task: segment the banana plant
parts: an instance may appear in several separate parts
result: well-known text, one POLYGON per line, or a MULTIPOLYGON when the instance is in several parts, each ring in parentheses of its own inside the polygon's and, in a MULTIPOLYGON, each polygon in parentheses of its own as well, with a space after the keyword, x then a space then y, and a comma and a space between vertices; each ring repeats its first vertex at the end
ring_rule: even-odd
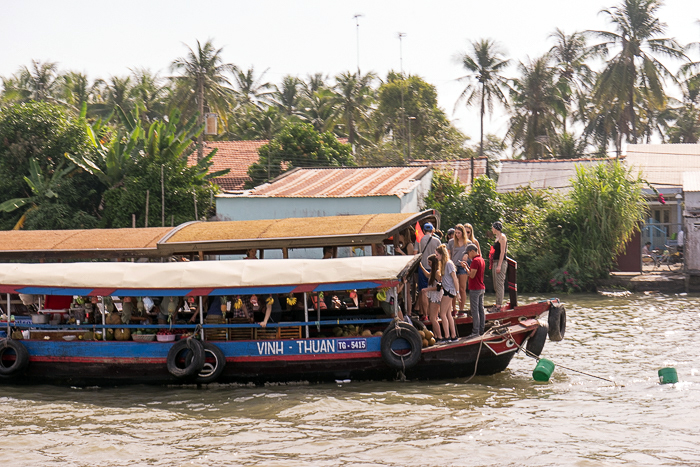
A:
POLYGON ((65 168, 62 162, 54 171, 52 175, 44 174, 37 160, 33 158, 29 161, 30 169, 29 175, 23 178, 31 190, 32 196, 21 198, 16 198, 8 200, 0 204, 0 211, 9 213, 22 208, 28 205, 30 206, 24 213, 12 230, 17 230, 21 229, 29 213, 39 208, 41 204, 53 198, 59 198, 56 189, 63 181, 76 167, 72 164, 65 168))
POLYGON ((89 140, 94 149, 91 153, 77 154, 65 154, 66 158, 79 167, 98 178, 108 189, 121 185, 127 172, 128 164, 134 153, 138 150, 140 141, 143 136, 143 131, 137 121, 138 115, 134 118, 126 113, 117 105, 117 111, 126 130, 120 130, 114 138, 105 145, 97 136, 102 127, 102 121, 98 120, 95 124, 90 125, 85 118, 86 106, 84 102, 81 112, 80 118, 83 124, 89 140))

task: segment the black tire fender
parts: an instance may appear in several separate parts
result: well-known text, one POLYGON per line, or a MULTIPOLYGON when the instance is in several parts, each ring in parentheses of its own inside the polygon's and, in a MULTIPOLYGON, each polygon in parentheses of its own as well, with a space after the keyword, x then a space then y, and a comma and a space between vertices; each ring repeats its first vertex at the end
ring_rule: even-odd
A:
POLYGON ((398 370, 402 370, 411 368, 417 364, 421 358, 422 346, 422 339, 414 327, 405 323, 399 322, 397 323, 391 323, 384 332, 381 339, 381 351, 382 357, 386 364, 392 368, 398 370), (392 348, 392 344, 399 339, 403 339, 408 342, 410 349, 407 354, 397 354, 392 348))
POLYGON ((553 303, 550 307, 548 319, 549 331, 549 339, 555 342, 563 340, 566 329, 566 311, 564 305, 555 306, 553 303))
POLYGON ((528 339, 526 346, 526 350, 531 353, 539 357, 545 345, 549 329, 547 323, 541 323, 539 327, 532 333, 528 339))
POLYGON ((5 339, 0 342, 0 376, 12 376, 25 369, 29 362, 29 354, 25 346, 19 341, 11 339, 5 339), (15 354, 15 358, 11 365, 5 366, 3 362, 5 355, 11 352, 15 354))
POLYGON ((186 339, 178 341, 171 347, 168 353, 166 362, 168 371, 174 376, 178 378, 183 378, 192 376, 198 374, 203 368, 205 361, 205 353, 203 343, 191 337, 186 339), (180 362, 184 359, 185 365, 181 367, 180 362), (186 355, 180 355, 185 351, 186 355))
POLYGON ((224 354, 219 347, 214 344, 205 341, 203 344, 205 356, 205 361, 202 368, 197 375, 195 379, 196 383, 206 384, 214 382, 218 379, 223 372, 226 364, 226 362, 224 354))

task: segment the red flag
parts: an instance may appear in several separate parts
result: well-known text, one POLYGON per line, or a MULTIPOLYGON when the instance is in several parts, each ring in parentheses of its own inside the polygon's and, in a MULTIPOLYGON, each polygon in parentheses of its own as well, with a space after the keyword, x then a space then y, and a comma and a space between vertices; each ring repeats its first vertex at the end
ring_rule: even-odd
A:
POLYGON ((418 221, 416 224, 416 241, 419 243, 424 235, 419 223, 418 221))

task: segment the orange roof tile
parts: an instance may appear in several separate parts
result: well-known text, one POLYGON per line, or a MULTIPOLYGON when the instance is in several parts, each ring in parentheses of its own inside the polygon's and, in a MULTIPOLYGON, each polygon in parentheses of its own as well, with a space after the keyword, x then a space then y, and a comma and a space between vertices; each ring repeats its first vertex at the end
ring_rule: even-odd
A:
POLYGON ((395 195, 399 196, 411 191, 428 170, 426 167, 415 166, 411 167, 348 168, 317 168, 295 169, 286 173, 269 183, 257 187, 250 192, 249 196, 280 197, 358 197, 395 195))
MULTIPOLYGON (((239 190, 243 188, 244 184, 250 179, 247 174, 248 168, 259 160, 258 149, 269 142, 268 140, 254 140, 252 141, 210 141, 205 143, 205 155, 207 155, 214 149, 219 149, 212 159, 213 163, 209 171, 209 173, 229 168, 230 172, 224 176, 212 180, 225 191, 239 190)), ((197 150, 189 156, 188 165, 195 165, 197 160, 197 150)))
MULTIPOLYGON (((214 149, 219 149, 212 159, 213 163, 208 173, 215 172, 221 170, 230 169, 229 173, 222 177, 217 177, 213 181, 225 191, 230 191, 241 190, 250 178, 247 173, 249 167, 259 160, 258 149, 269 142, 269 140, 248 140, 246 141, 209 141, 205 142, 205 155, 207 155, 214 149)), ((197 160, 197 150, 188 157, 188 165, 195 165, 197 160)), ((347 144, 348 138, 337 138, 340 143, 347 144)))

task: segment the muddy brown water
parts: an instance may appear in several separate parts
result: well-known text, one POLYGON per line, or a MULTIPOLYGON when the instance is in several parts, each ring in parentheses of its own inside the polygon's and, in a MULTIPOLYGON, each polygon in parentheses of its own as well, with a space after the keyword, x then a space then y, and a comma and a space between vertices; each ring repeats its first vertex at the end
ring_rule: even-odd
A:
MULTIPOLYGON (((0 384, 0 409, 3 413, 0 431, 0 464, 11 466, 223 466, 227 465, 304 466, 356 465, 361 466, 535 466, 700 465, 700 296, 640 294, 616 298, 588 295, 563 296, 569 317, 565 341, 547 343, 542 356, 568 367, 614 380, 617 385, 557 367, 549 383, 534 383, 531 374, 536 362, 518 353, 507 371, 491 377, 478 377, 467 383, 460 379, 425 382, 358 382, 318 385, 303 384, 259 387, 217 386, 200 389, 188 387, 66 388, 45 386, 23 387, 0 384), (656 370, 668 366, 676 367, 680 383, 660 386, 656 370)), ((523 297, 523 303, 543 297, 523 297)))

